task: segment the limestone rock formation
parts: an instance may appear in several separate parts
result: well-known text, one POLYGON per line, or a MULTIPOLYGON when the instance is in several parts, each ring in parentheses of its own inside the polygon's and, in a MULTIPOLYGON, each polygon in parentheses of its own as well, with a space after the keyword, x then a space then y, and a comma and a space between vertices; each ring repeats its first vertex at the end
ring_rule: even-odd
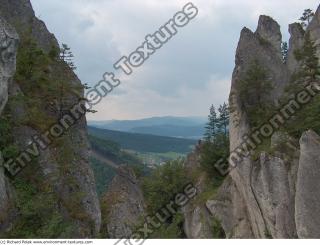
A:
POLYGON ((209 199, 206 204, 206 205, 212 216, 221 221, 221 224, 225 232, 227 238, 253 238, 247 212, 244 201, 240 194, 235 185, 232 181, 230 177, 227 178, 219 189, 217 196, 212 200, 209 199))
POLYGON ((294 186, 290 185, 290 181, 294 180, 296 176, 290 174, 291 168, 295 168, 296 164, 294 160, 291 162, 287 162, 280 157, 271 156, 265 153, 262 153, 259 161, 255 162, 251 175, 251 185, 263 218, 266 229, 266 235, 278 238, 292 238, 296 237, 294 217, 294 186))
MULTIPOLYGON (((230 116, 230 148, 232 152, 235 149, 242 143, 243 139, 251 131, 248 121, 248 116, 244 110, 240 98, 238 84, 243 78, 245 73, 253 60, 257 60, 268 72, 270 79, 273 83, 274 89, 271 94, 271 98, 267 98, 264 94, 259 95, 265 100, 276 101, 281 95, 287 82, 287 70, 280 56, 280 50, 276 47, 280 46, 281 40, 279 37, 280 27, 275 21, 262 15, 260 18, 258 27, 255 34, 245 27, 242 31, 236 54, 236 66, 234 70, 232 81, 232 86, 230 96, 230 105, 232 108, 232 112, 230 116)), ((266 222, 254 191, 252 188, 252 175, 255 164, 250 157, 245 157, 230 174, 245 203, 245 207, 247 207, 248 219, 250 220, 252 231, 255 237, 262 238, 266 236, 266 222)), ((253 105, 256 102, 252 101, 253 105)))
POLYGON ((31 29, 36 42, 42 49, 49 50, 52 45, 58 46, 58 42, 53 34, 49 32, 44 22, 37 18, 32 7, 30 0, 0 0, 0 15, 8 22, 15 27, 18 33, 25 31, 29 28, 31 23, 32 28, 31 29))
POLYGON ((261 38, 271 44, 272 46, 278 54, 280 54, 281 48, 282 35, 280 31, 280 25, 271 18, 268 16, 262 15, 261 17, 260 15, 258 26, 256 32, 260 37, 261 38))
POLYGON ((139 225, 143 224, 144 218, 146 215, 144 197, 138 181, 133 171, 128 167, 122 166, 117 169, 117 174, 112 181, 107 192, 103 198, 102 203, 103 224, 101 232, 110 238, 115 239, 126 238, 130 238, 135 231, 134 229, 138 228, 139 225))
POLYGON ((287 65, 289 72, 289 74, 293 74, 298 71, 297 70, 299 66, 299 65, 296 59, 295 58, 295 50, 297 50, 301 48, 304 42, 304 38, 305 32, 302 27, 299 23, 295 23, 290 25, 289 26, 289 31, 290 35, 289 46, 287 61, 287 65))
MULTIPOLYGON (((315 187, 320 185, 319 171, 319 136, 312 132, 306 132, 300 140, 300 147, 288 147, 290 140, 287 136, 276 132, 271 139, 272 153, 263 152, 255 158, 244 156, 230 173, 216 197, 208 201, 207 205, 212 215, 220 219, 227 236, 231 238, 245 237, 264 238, 319 238, 320 230, 318 205, 319 199, 319 192, 315 187)), ((230 120, 230 147, 231 151, 236 149, 252 131, 248 118, 248 112, 244 110, 239 94, 239 84, 242 79, 252 60, 256 59, 267 71, 274 88, 271 92, 269 99, 264 93, 257 95, 265 101, 277 105, 279 99, 284 93, 285 86, 291 82, 290 78, 297 70, 299 65, 294 56, 295 51, 303 46, 305 32, 299 24, 293 24, 288 27, 291 34, 289 51, 287 62, 283 63, 281 59, 279 46, 281 42, 281 37, 279 25, 269 17, 261 16, 255 33, 246 28, 242 30, 237 50, 235 68, 233 73, 230 100, 231 111, 230 120)), ((307 29, 316 43, 320 43, 320 7, 307 29)), ((254 105, 255 101, 249 101, 254 105)))

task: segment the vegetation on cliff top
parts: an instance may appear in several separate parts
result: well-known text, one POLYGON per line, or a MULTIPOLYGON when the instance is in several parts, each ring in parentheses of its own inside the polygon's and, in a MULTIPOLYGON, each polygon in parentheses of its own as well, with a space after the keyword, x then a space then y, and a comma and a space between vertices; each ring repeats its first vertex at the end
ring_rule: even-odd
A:
MULTIPOLYGON (((295 52, 295 56, 297 60, 300 64, 300 68, 292 77, 291 82, 287 88, 287 94, 285 98, 290 99, 292 95, 303 90, 307 86, 316 82, 319 82, 320 76, 320 71, 319 58, 317 55, 317 46, 313 40, 312 40, 309 32, 306 32, 305 37, 304 43, 303 47, 295 52)), ((308 103, 304 106, 303 110, 300 110, 295 116, 290 119, 288 124, 284 130, 288 132, 292 136, 298 139, 302 134, 305 131, 312 129, 320 135, 320 123, 319 119, 320 107, 320 100, 319 96, 316 96, 308 103)))

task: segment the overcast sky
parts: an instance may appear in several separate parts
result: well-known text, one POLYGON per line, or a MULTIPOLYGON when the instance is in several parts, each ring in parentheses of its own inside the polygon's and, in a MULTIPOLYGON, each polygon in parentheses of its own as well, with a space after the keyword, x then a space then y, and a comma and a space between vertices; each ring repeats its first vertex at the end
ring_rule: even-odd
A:
MULTIPOLYGON (((193 3, 199 8, 199 15, 185 27, 179 30, 178 34, 159 50, 130 76, 122 75, 121 71, 115 73, 121 77, 122 84, 108 96, 95 108, 99 112, 88 116, 90 120, 132 119, 156 116, 206 116, 211 104, 217 105, 227 101, 234 62, 235 52, 241 29, 245 26, 255 31, 259 15, 264 14, 272 16, 281 26, 284 40, 288 39, 288 24, 297 21, 305 8, 311 8, 315 10, 319 1, 315 0, 258 0, 194 0, 193 3)), ((189 1, 177 0, 31 0, 37 16, 46 22, 48 29, 55 34, 60 43, 67 43, 72 49, 75 56, 76 72, 83 83, 95 84, 100 81, 104 72, 114 72, 113 64, 124 55, 128 55, 144 42, 145 35, 154 33, 160 26, 164 24, 189 1)))

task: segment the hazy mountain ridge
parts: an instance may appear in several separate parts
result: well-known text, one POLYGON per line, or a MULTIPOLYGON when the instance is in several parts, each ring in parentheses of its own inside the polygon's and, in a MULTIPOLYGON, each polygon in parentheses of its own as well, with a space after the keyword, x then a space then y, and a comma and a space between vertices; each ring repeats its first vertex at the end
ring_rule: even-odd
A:
POLYGON ((166 117, 155 117, 136 120, 121 120, 99 121, 89 121, 88 124, 95 127, 105 129, 127 132, 136 133, 149 134, 161 136, 178 137, 198 139, 202 138, 206 121, 206 117, 178 117, 168 116, 166 117))
POLYGON ((192 151, 193 147, 197 142, 196 140, 188 139, 184 139, 171 137, 150 135, 146 134, 130 133, 110 130, 104 129, 100 129, 92 127, 88 127, 89 134, 99 138, 111 140, 119 144, 124 149, 128 149, 133 150, 139 152, 151 152, 162 153, 173 152, 182 153, 186 154, 192 151))

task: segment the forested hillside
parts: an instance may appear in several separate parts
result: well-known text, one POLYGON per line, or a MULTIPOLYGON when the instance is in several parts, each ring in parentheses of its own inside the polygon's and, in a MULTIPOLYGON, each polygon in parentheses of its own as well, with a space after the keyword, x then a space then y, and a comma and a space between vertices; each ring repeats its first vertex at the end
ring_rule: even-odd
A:
POLYGON ((134 171, 136 175, 140 177, 146 175, 151 171, 148 167, 144 165, 141 159, 136 155, 127 152, 123 150, 119 144, 110 140, 105 140, 93 136, 89 136, 89 141, 91 146, 92 152, 90 162, 95 175, 97 190, 99 195, 103 194, 108 188, 108 186, 111 181, 116 174, 118 166, 125 165, 131 167, 134 171))
POLYGON ((157 136, 144 134, 128 133, 95 128, 90 126, 88 129, 89 134, 97 138, 111 140, 118 143, 124 149, 128 149, 133 150, 139 152, 144 152, 163 153, 172 152, 183 153, 185 154, 191 152, 193 147, 197 141, 189 139, 184 139, 169 137, 157 136))

